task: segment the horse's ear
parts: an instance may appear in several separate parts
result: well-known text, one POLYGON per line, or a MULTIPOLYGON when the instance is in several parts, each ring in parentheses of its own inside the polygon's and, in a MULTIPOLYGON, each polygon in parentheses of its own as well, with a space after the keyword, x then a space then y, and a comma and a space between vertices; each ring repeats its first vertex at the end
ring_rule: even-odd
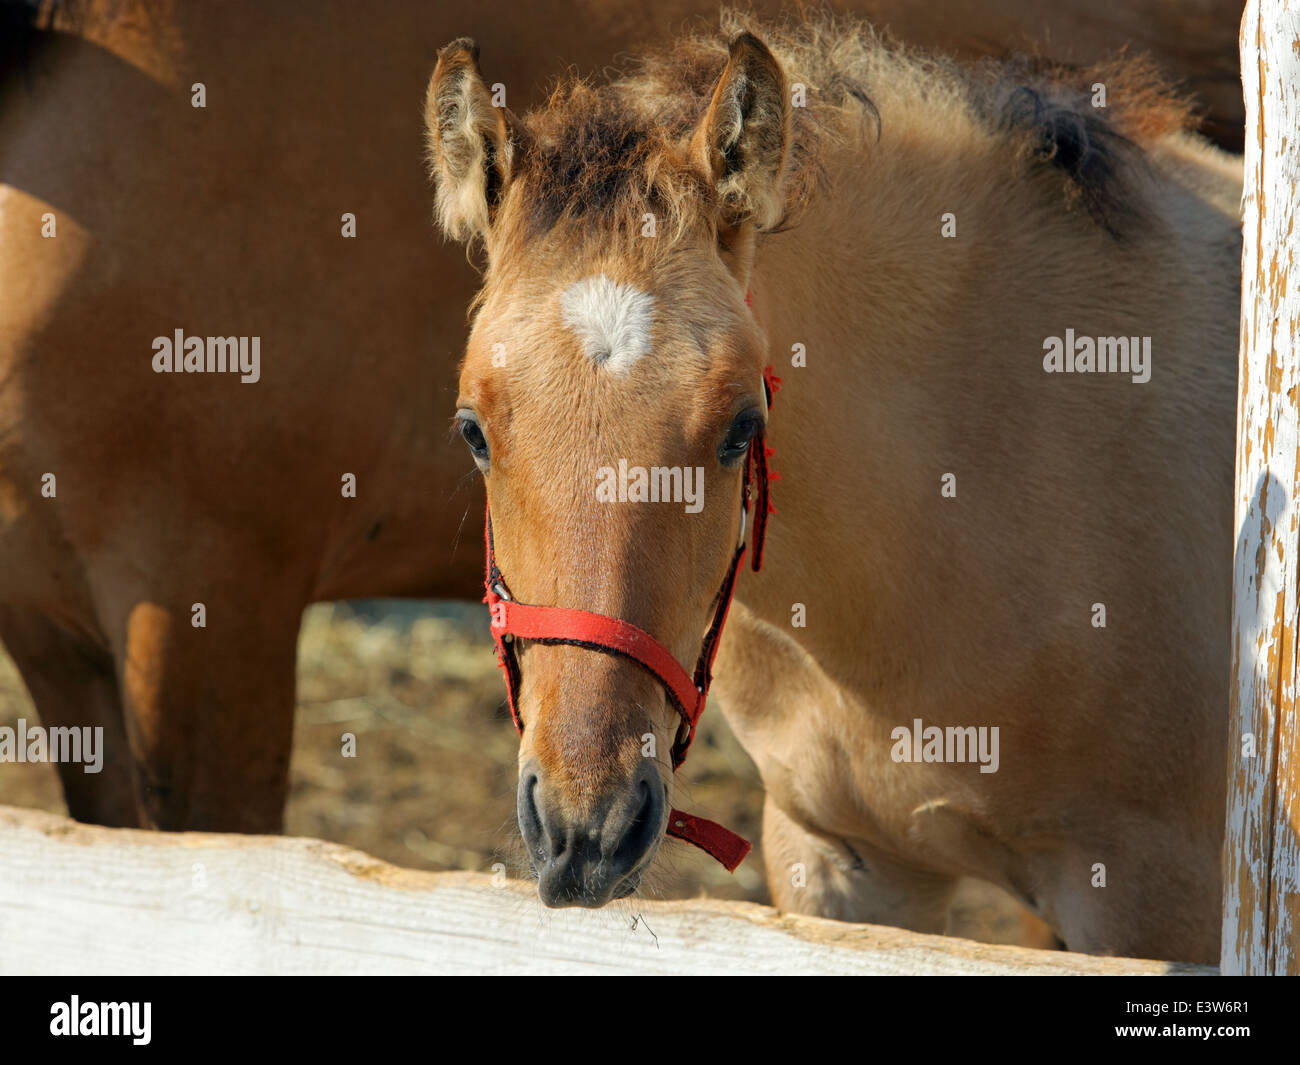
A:
POLYGON ((714 91, 710 104, 691 141, 692 154, 714 181, 725 216, 722 222, 733 227, 751 221, 761 230, 778 224, 785 211, 783 177, 790 139, 790 112, 784 74, 777 59, 756 35, 743 31, 730 44, 728 62, 714 91))
POLYGON ((478 47, 471 38, 460 38, 442 48, 426 94, 425 117, 432 172, 437 185, 437 217, 446 234, 461 241, 485 237, 510 179, 514 148, 509 117, 504 106, 496 106, 478 67, 478 47))

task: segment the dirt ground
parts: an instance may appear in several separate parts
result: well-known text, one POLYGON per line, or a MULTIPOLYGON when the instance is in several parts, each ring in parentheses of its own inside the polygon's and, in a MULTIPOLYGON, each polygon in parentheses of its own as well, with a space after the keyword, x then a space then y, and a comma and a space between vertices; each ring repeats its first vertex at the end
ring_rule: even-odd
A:
MULTIPOLYGON (((295 740, 285 830, 290 835, 317 837, 346 844, 401 866, 433 870, 488 870, 501 861, 511 877, 528 877, 514 818, 517 740, 504 701, 504 687, 492 651, 485 608, 474 604, 369 601, 318 605, 305 612, 299 646, 295 740), (355 757, 343 757, 344 734, 355 735, 355 757)), ((641 891, 660 898, 716 897, 768 902, 759 838, 763 794, 757 771, 714 706, 703 717, 699 733, 676 784, 675 802, 691 811, 720 821, 755 842, 755 851, 733 876, 690 846, 670 840, 641 891)), ((1022 937, 1020 918, 1000 891, 971 882, 963 887, 951 918, 953 932, 991 942, 1014 942, 1022 937)), ((0 803, 66 813, 56 773, 50 764, 0 764, 0 803)), ((0 652, 0 726, 39 720, 20 677, 7 656, 0 652)))

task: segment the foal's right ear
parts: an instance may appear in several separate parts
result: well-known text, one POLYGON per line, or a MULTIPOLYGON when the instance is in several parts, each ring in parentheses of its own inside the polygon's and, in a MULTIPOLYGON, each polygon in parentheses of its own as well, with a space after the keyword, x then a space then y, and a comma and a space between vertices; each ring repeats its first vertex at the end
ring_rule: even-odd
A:
POLYGON ((510 123, 504 106, 495 106, 478 66, 478 47, 471 38, 459 38, 442 49, 428 88, 425 107, 425 120, 433 175, 437 186, 437 218, 445 232, 454 239, 463 241, 486 237, 498 205, 509 181, 514 148, 510 134, 510 123))

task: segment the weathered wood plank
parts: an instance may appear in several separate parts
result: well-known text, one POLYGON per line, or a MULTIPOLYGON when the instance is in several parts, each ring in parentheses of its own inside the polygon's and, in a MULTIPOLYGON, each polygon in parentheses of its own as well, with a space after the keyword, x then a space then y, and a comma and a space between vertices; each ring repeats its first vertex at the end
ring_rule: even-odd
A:
POLYGON ((1030 950, 780 914, 769 907, 724 901, 628 902, 599 912, 543 909, 530 885, 472 873, 423 873, 399 869, 344 847, 313 840, 229 835, 163 834, 86 826, 45 813, 0 806, 0 974, 280 973, 289 974, 774 974, 1165 974, 1213 972, 1205 967, 1030 950))
POLYGON ((1242 23, 1240 43, 1246 114, 1243 274, 1236 485, 1233 632, 1229 782, 1224 858, 1224 904, 1221 967, 1225 973, 1300 973, 1300 734, 1296 697, 1297 587, 1300 572, 1300 428, 1296 334, 1300 319, 1300 293, 1289 285, 1300 205, 1300 8, 1292 0, 1251 0, 1242 23))

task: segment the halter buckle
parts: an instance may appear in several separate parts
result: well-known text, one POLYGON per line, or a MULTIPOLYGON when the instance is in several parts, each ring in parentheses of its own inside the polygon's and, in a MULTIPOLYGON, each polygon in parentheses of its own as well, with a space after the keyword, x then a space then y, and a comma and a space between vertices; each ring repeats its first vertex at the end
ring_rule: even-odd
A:
POLYGON ((684 718, 678 727, 674 740, 672 756, 674 772, 684 758, 684 753, 689 747, 693 739, 693 734, 696 727, 684 718), (682 752, 682 757, 678 758, 678 752, 682 752))

